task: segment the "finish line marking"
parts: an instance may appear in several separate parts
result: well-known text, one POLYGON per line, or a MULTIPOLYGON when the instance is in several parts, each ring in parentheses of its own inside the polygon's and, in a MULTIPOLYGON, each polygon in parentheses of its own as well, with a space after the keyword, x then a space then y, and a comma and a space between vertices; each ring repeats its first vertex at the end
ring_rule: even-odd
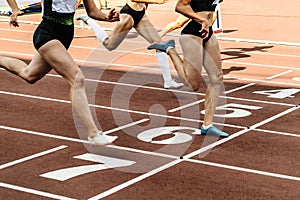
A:
POLYGON ((211 166, 228 169, 250 173, 262 175, 267 176, 284 179, 292 180, 296 181, 300 181, 300 177, 298 177, 286 175, 274 173, 264 171, 249 169, 250 168, 245 168, 228 165, 215 163, 204 161, 191 159, 187 159, 187 161, 200 164, 211 166))
MULTIPOLYGON (((295 110, 299 109, 299 107, 293 107, 274 116, 260 122, 252 126, 247 129, 242 130, 226 138, 220 140, 216 142, 202 148, 198 150, 188 154, 181 159, 179 159, 172 161, 171 162, 161 166, 137 177, 123 183, 108 190, 93 197, 89 198, 89 200, 94 200, 103 198, 108 196, 123 189, 143 180, 149 177, 167 169, 191 158, 213 148, 222 144, 256 128, 271 121, 287 114, 294 111, 295 110)), ((298 176, 293 179, 298 181, 298 176)), ((283 176, 288 177, 284 175, 280 177, 282 178, 283 176)))

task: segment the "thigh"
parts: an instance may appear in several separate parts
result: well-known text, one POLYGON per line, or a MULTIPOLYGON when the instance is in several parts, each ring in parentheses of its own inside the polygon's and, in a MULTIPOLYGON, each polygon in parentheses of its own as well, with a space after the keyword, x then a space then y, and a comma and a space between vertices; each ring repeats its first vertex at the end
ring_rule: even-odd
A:
POLYGON ((222 74, 222 68, 220 51, 218 41, 217 39, 213 34, 210 39, 205 43, 204 48, 204 60, 203 62, 208 74, 216 75, 218 74, 222 74))
POLYGON ((27 80, 34 82, 40 79, 46 75, 52 68, 51 67, 42 57, 39 53, 38 51, 34 56, 31 61, 25 68, 22 72, 21 77, 26 77, 27 80))
POLYGON ((196 69, 201 73, 203 62, 203 52, 202 39, 196 36, 192 35, 185 34, 181 36, 179 40, 182 48, 183 53, 184 61, 190 63, 196 69))
POLYGON ((144 15, 140 22, 137 24, 136 29, 139 34, 143 37, 150 43, 156 42, 160 42, 161 40, 161 38, 158 33, 156 29, 150 21, 146 15, 144 15))
POLYGON ((116 23, 110 35, 109 36, 107 41, 105 41, 105 45, 108 46, 112 46, 115 48, 122 42, 128 33, 132 28, 134 23, 133 20, 133 19, 130 15, 126 14, 120 14, 120 21, 116 23))
POLYGON ((78 66, 65 48, 58 40, 52 40, 45 44, 38 50, 43 59, 59 74, 64 78, 71 84, 73 84, 75 80, 77 74, 80 70, 78 66))

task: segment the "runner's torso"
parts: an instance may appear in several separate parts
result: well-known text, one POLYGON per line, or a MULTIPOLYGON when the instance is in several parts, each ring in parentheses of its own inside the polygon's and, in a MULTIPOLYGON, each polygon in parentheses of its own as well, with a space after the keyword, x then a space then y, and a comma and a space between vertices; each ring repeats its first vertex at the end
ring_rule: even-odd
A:
POLYGON ((43 11, 42 12, 43 19, 46 19, 51 21, 54 22, 66 25, 72 25, 73 23, 73 19, 76 8, 76 6, 77 0, 42 0, 43 11))

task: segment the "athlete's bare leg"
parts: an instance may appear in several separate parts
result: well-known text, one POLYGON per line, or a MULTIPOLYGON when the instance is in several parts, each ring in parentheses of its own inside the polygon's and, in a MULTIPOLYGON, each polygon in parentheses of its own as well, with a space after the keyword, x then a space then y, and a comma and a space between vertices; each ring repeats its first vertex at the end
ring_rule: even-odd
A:
POLYGON ((173 62, 177 72, 179 76, 184 82, 184 84, 193 90, 196 91, 199 89, 200 85, 202 67, 203 59, 203 53, 202 40, 198 37, 191 35, 185 35, 180 37, 180 43, 183 51, 183 55, 184 59, 181 58, 177 53, 175 48, 171 48, 168 52, 169 55, 173 62))
POLYGON ((43 77, 49 72, 52 68, 65 79, 67 80, 71 87, 70 92, 70 98, 73 105, 84 126, 86 127, 89 137, 92 137, 99 131, 96 126, 93 120, 89 109, 84 86, 84 77, 81 71, 64 47, 58 40, 53 40, 43 45, 35 55, 29 65, 22 61, 17 59, 5 57, 0 56, 0 66, 17 75, 23 79, 30 83, 34 83, 43 77))
MULTIPOLYGON (((82 20, 90 26, 98 39, 109 51, 116 49, 119 46, 126 36, 130 30, 134 25, 134 21, 132 17, 128 14, 122 13, 120 16, 120 21, 116 23, 111 33, 108 37, 103 28, 100 27, 94 20, 90 19, 86 16, 80 15, 76 18, 82 20)), ((156 54, 158 63, 162 71, 164 82, 164 88, 168 89, 175 88, 180 88, 184 84, 175 82, 172 78, 171 73, 169 67, 168 58, 166 54, 162 52, 157 52, 156 54)), ((156 42, 160 42, 161 39, 156 29, 153 25, 148 19, 146 15, 144 15, 140 22, 134 27, 140 35, 146 39, 149 43, 156 42)))
POLYGON ((128 33, 132 28, 134 24, 133 18, 130 15, 126 14, 120 14, 120 21, 116 23, 111 33, 108 37, 104 39, 103 44, 109 51, 116 49, 121 43, 124 39, 128 33))
POLYGON ((78 115, 81 121, 87 130, 89 137, 92 137, 99 131, 96 126, 94 122, 89 108, 87 99, 85 91, 85 81, 83 73, 60 42, 56 40, 52 40, 42 46, 39 50, 40 54, 43 55, 43 59, 52 66, 52 68, 66 80, 67 80, 71 87, 70 90, 70 97, 73 107, 78 115))
POLYGON ((20 77, 29 83, 34 83, 43 77, 51 70, 51 66, 50 66, 42 59, 41 55, 37 52, 34 56, 32 60, 28 65, 24 62, 18 59, 8 57, 0 56, 0 67, 1 67, 20 77))
POLYGON ((135 28, 139 34, 143 37, 150 43, 157 42, 161 42, 161 39, 156 29, 152 23, 150 21, 146 15, 144 15, 140 22, 139 22, 135 28))
MULTIPOLYGON (((175 82, 172 78, 169 66, 168 58, 166 53, 158 51, 156 51, 156 55, 158 63, 162 71, 162 73, 164 81, 164 88, 179 88, 183 86, 183 85, 184 84, 175 82)), ((156 42, 160 42, 162 41, 156 29, 150 21, 146 15, 144 15, 140 22, 139 22, 135 28, 139 34, 143 37, 150 43, 156 42)))
POLYGON ((204 57, 204 68, 205 68, 209 78, 209 82, 207 86, 208 87, 207 89, 205 101, 205 113, 203 126, 204 125, 206 126, 212 124, 215 111, 218 104, 220 92, 221 90, 223 79, 222 66, 219 47, 217 38, 213 35, 212 36, 209 41, 205 44, 204 57))

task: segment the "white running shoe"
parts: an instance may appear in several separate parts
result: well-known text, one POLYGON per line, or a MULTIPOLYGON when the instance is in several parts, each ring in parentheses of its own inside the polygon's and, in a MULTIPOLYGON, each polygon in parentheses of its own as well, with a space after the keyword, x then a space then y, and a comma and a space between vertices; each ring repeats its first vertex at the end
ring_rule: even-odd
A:
POLYGON ((89 140, 90 144, 95 145, 107 145, 112 143, 119 137, 115 136, 111 136, 103 134, 103 132, 98 132, 95 136, 91 138, 92 137, 88 137, 88 142, 89 140))
POLYGON ((89 16, 82 14, 78 14, 80 15, 77 15, 75 19, 77 20, 81 20, 86 24, 88 24, 87 21, 89 18, 89 16))
POLYGON ((178 89, 184 86, 184 84, 182 83, 178 83, 174 80, 169 81, 164 83, 164 88, 167 89, 178 89))

